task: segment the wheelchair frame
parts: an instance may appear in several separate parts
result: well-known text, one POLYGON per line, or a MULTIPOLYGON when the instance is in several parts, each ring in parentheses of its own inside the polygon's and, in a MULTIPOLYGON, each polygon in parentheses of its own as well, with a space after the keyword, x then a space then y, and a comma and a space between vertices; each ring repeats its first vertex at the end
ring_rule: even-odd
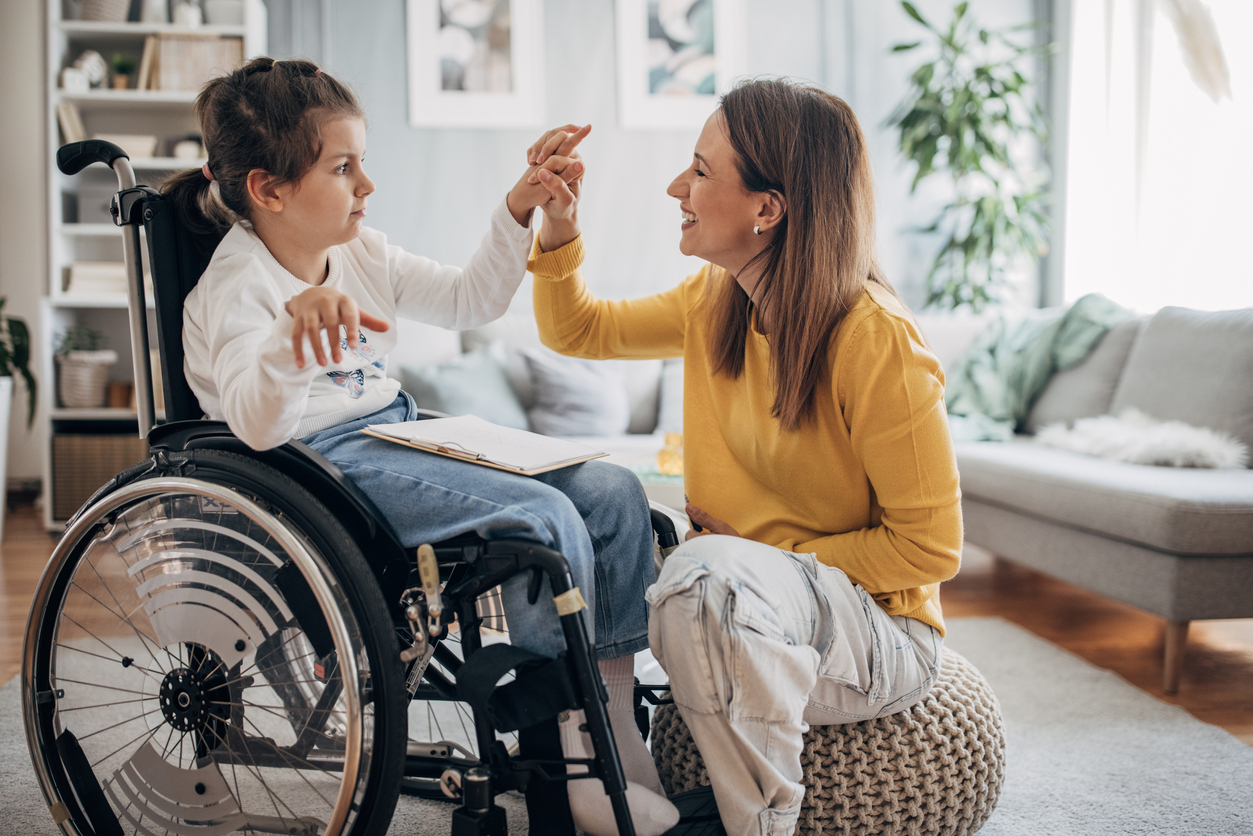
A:
MULTIPOLYGON (((626 785, 605 706, 607 698, 583 618, 584 605, 561 553, 524 540, 485 541, 471 535, 411 552, 405 549, 370 501, 337 467, 298 441, 262 453, 249 449, 221 422, 198 420, 201 410, 182 373, 182 306, 211 256, 213 242, 200 241, 177 222, 170 205, 154 190, 137 184, 126 153, 111 143, 93 140, 63 146, 56 155, 59 169, 69 176, 98 161, 113 168, 121 187, 112 204, 115 225, 130 228, 123 233, 139 431, 150 442, 151 458, 110 479, 75 514, 39 586, 28 623, 23 665, 23 709, 33 763, 54 817, 67 833, 102 834, 122 831, 78 743, 58 732, 57 706, 63 694, 49 668, 60 628, 48 625, 49 607, 62 607, 85 551, 124 514, 155 496, 199 497, 194 502, 227 502, 243 516, 256 516, 262 529, 290 556, 272 581, 314 645, 332 648, 337 686, 326 685, 313 708, 304 707, 302 735, 331 739, 331 719, 343 717, 343 777, 330 819, 291 827, 283 817, 254 816, 243 827, 277 832, 340 833, 346 822, 355 836, 379 830, 380 821, 351 817, 365 790, 382 792, 388 822, 401 776, 381 775, 382 789, 357 786, 353 752, 363 733, 359 723, 366 703, 376 712, 396 711, 399 697, 370 690, 376 682, 407 684, 407 699, 467 701, 472 705, 478 761, 460 757, 440 742, 405 745, 404 786, 420 795, 461 797, 452 821, 452 834, 504 834, 504 812, 492 802, 498 791, 524 790, 533 833, 574 832, 564 788, 566 765, 581 764, 607 788, 620 835, 634 836, 625 794, 626 785), (243 456, 288 477, 325 509, 334 509, 342 530, 360 551, 385 606, 381 622, 392 638, 375 636, 376 655, 370 671, 358 670, 357 647, 344 618, 325 615, 354 596, 355 581, 332 576, 337 556, 308 538, 334 538, 285 528, 301 515, 252 477, 220 475, 231 456, 243 456), (534 603, 546 575, 558 608, 568 650, 558 661, 544 660, 501 645, 483 647, 478 596, 522 572, 530 573, 529 596, 534 603), (141 224, 147 231, 168 424, 155 424, 145 292, 139 255, 141 224), (595 754, 590 760, 565 760, 557 740, 555 710, 584 709, 595 754), (513 757, 495 735, 502 723, 519 730, 520 756, 513 757), (549 683, 543 706, 516 696, 541 682, 549 683), (454 620, 461 631, 462 657, 455 655, 444 640, 454 620), (502 675, 515 668, 523 682, 495 687, 502 675)), ((180 712, 175 700, 236 703, 224 656, 181 636, 177 656, 187 655, 174 685, 168 672, 160 687, 165 721, 195 727, 195 769, 208 769, 227 743, 243 741, 242 708, 201 710, 202 721, 180 712), (177 684, 200 676, 209 660, 218 678, 193 687, 177 684)), ((168 833, 227 832, 206 812, 168 833)), ((672 522, 654 510, 653 523, 665 553, 678 545, 672 522)), ((359 632, 377 631, 378 613, 351 610, 348 614, 359 632)), ((656 686, 637 686, 637 693, 656 705, 656 686)), ((239 680, 242 661, 236 660, 229 673, 239 680)))

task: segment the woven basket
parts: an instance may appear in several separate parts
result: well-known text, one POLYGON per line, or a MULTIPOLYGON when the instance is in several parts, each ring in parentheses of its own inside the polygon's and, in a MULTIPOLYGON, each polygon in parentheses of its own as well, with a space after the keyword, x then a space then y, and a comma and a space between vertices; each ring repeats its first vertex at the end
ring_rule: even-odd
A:
POLYGON ((109 369, 119 358, 114 350, 98 350, 94 351, 72 351, 64 355, 56 355, 59 371, 58 389, 61 405, 70 408, 97 408, 105 405, 107 398, 107 388, 109 369))
MULTIPOLYGON (((923 702, 892 716, 841 726, 813 726, 805 736, 801 760, 806 790, 795 834, 866 834, 908 834, 912 836, 966 836, 980 830, 996 806, 1004 775, 1004 734, 998 702, 978 670, 956 652, 945 649, 939 679, 923 702)), ((671 795, 709 784, 708 774, 687 728, 674 705, 658 707, 652 724, 652 749, 664 790, 671 795)))
POLYGON ((131 0, 81 0, 81 16, 83 20, 98 21, 120 22, 127 21, 131 0))

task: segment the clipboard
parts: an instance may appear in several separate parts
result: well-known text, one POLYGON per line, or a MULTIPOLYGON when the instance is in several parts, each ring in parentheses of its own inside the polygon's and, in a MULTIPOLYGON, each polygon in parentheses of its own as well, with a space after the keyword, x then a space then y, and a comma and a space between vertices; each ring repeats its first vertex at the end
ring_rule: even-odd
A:
POLYGON ((605 452, 581 443, 541 435, 524 430, 499 426, 473 415, 386 424, 372 424, 361 430, 365 434, 420 450, 522 475, 535 475, 607 456, 605 452))

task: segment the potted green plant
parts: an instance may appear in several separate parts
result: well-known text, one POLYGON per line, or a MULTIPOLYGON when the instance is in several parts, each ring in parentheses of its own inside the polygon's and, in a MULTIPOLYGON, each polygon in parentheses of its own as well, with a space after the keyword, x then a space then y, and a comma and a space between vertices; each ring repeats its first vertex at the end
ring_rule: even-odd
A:
POLYGON ((930 224, 915 231, 944 236, 927 276, 927 306, 952 309, 968 306, 976 312, 1000 298, 1006 284, 1006 270, 1044 255, 1048 230, 1046 181, 1048 172, 1040 153, 1033 153, 1032 138, 1042 150, 1048 141, 1043 110, 1032 94, 1025 63, 1048 51, 1050 47, 1016 41, 1017 36, 1040 27, 1036 22, 996 30, 979 27, 967 12, 967 2, 956 3, 951 21, 944 28, 930 24, 909 1, 900 3, 905 12, 928 31, 925 40, 894 44, 892 52, 907 52, 925 45, 932 53, 931 59, 917 67, 910 77, 909 91, 886 124, 899 130, 899 149, 917 168, 911 187, 911 195, 921 181, 935 175, 951 180, 952 197, 930 224))
MULTIPOLYGON (((6 302, 5 297, 0 297, 0 390, 0 406, 3 410, 5 420, 0 425, 7 428, 7 420, 12 388, 12 379, 15 374, 21 376, 26 384, 28 395, 28 429, 33 423, 37 402, 36 398, 37 386, 36 381, 29 367, 31 347, 31 341, 28 328, 22 319, 2 316, 3 309, 6 302)), ((4 458, 0 454, 0 462, 4 458)))
POLYGON ((136 68, 136 62, 121 53, 115 53, 111 63, 112 73, 112 85, 114 89, 124 90, 130 88, 130 77, 136 68))
POLYGON ((0 533, 2 528, 7 469, 7 432, 12 399, 13 379, 14 375, 21 375, 26 385, 28 401, 27 428, 33 424, 37 401, 36 396, 37 388, 35 379, 29 368, 31 347, 29 330, 22 319, 2 316, 6 299, 0 296, 0 533))
POLYGON ((118 360, 116 351, 101 348, 102 340, 100 333, 84 324, 79 323, 71 326, 60 334, 55 357, 59 369, 58 392, 61 405, 70 408, 96 408, 104 406, 106 401, 109 368, 118 360))

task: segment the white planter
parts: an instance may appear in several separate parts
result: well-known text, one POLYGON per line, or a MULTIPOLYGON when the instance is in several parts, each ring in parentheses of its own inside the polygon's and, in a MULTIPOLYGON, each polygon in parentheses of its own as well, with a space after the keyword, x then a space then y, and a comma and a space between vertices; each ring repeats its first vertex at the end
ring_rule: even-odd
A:
POLYGON ((62 406, 69 408, 96 408, 105 406, 107 398, 107 388, 109 369, 119 358, 115 351, 106 349, 94 351, 71 351, 64 355, 55 355, 59 369, 58 390, 62 406))
POLYGON ((5 509, 7 505, 6 487, 7 483, 7 460, 8 432, 13 384, 12 377, 5 376, 0 378, 0 539, 3 535, 3 529, 5 509))
POLYGON ((127 20, 131 0, 82 0, 82 20, 122 22, 127 20))

